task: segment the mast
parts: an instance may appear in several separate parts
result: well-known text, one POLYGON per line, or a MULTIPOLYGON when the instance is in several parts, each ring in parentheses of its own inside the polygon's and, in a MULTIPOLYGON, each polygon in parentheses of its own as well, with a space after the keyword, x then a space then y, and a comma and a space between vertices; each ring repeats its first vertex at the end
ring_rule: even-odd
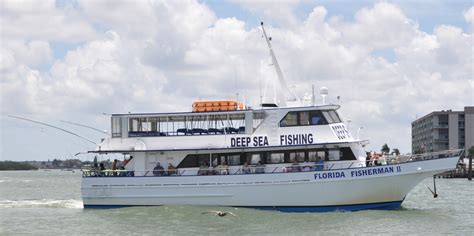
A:
POLYGON ((275 55, 275 54, 272 48, 271 42, 271 37, 268 37, 264 28, 263 23, 261 21, 261 25, 266 42, 269 49, 270 55, 272 59, 272 62, 275 68, 278 78, 279 83, 285 94, 286 95, 284 100, 280 101, 280 105, 284 107, 288 104, 285 103, 288 101, 299 101, 299 98, 289 89, 287 85, 280 67, 275 55))

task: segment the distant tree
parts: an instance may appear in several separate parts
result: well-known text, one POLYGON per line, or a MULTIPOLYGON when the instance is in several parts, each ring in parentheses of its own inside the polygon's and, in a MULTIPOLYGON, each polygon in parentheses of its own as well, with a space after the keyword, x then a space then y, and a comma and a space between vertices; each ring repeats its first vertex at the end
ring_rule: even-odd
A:
POLYGON ((61 166, 60 165, 62 164, 62 161, 58 159, 53 159, 52 163, 53 167, 57 168, 61 166))
POLYGON ((399 154, 400 156, 400 152, 398 148, 394 148, 393 150, 392 148, 392 154, 394 154, 398 156, 399 154))
POLYGON ((26 162, 5 161, 4 161, 0 161, 0 170, 34 170, 38 169, 38 168, 26 162))
POLYGON ((390 150, 389 146, 385 143, 382 148, 381 151, 383 153, 387 153, 387 155, 390 151, 390 150))
POLYGON ((474 146, 471 146, 468 151, 469 155, 472 157, 474 157, 474 146))

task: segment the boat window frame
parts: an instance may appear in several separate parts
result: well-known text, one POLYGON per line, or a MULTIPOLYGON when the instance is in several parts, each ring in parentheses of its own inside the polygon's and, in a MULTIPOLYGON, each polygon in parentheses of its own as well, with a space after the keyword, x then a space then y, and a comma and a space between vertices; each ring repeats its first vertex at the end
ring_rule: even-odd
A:
MULTIPOLYGON (((324 113, 326 111, 320 110, 304 110, 300 111, 290 111, 286 113, 284 117, 280 120, 279 125, 279 127, 290 127, 307 126, 326 125, 331 124, 324 113), (287 120, 289 115, 296 115, 296 124, 294 125, 288 125, 288 124, 287 120), (307 122, 304 123, 306 124, 302 124, 302 119, 301 114, 304 114, 302 113, 307 113, 307 122), (317 124, 313 124, 313 118, 315 117, 319 117, 317 124)), ((330 119, 331 118, 328 113, 327 115, 330 119)), ((333 121, 332 118, 331 121, 333 121)))
POLYGON ((302 158, 298 159, 298 163, 307 162, 315 162, 320 160, 329 161, 357 161, 357 158, 353 151, 350 147, 338 147, 336 148, 315 148, 305 149, 283 150, 279 150, 255 152, 256 151, 248 152, 241 152, 202 154, 187 154, 178 165, 177 168, 196 168, 200 167, 200 161, 208 161, 211 166, 217 166, 221 164, 223 159, 226 161, 228 166, 242 166, 245 162, 253 166, 258 164, 258 160, 254 163, 251 162, 252 156, 259 155, 259 159, 264 164, 292 164, 295 158, 291 158, 291 153, 298 153, 303 154, 302 158), (276 163, 272 161, 272 155, 273 153, 283 154, 283 162, 276 163), (239 164, 231 163, 229 157, 235 156, 235 159, 239 159, 239 164), (316 153, 317 157, 317 160, 311 160, 311 153, 316 153), (337 159, 332 159, 331 154, 337 154, 339 158, 337 159), (188 163, 183 166, 183 162, 188 163))
POLYGON ((111 119, 111 134, 112 138, 122 137, 122 117, 116 117, 112 116, 111 119))

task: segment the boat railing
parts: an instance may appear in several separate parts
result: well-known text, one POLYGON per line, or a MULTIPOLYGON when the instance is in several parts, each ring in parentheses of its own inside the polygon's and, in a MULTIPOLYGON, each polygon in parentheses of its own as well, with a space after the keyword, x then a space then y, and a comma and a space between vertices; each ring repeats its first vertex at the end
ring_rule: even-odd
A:
POLYGON ((456 149, 429 153, 409 155, 392 155, 384 156, 376 160, 337 161, 330 162, 322 161, 314 163, 305 162, 301 163, 287 163, 277 166, 254 165, 250 166, 232 166, 224 168, 215 167, 195 168, 184 168, 169 170, 162 169, 156 170, 109 170, 111 169, 101 170, 95 169, 83 170, 83 177, 123 177, 146 176, 195 176, 224 175, 260 174, 283 173, 306 172, 314 171, 350 169, 357 168, 375 166, 393 165, 411 162, 463 156, 464 149, 456 149))

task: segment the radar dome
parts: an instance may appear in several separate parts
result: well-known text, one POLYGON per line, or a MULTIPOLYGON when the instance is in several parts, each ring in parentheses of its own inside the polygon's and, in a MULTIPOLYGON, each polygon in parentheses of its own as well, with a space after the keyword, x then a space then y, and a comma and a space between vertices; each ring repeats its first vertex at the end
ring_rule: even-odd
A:
POLYGON ((328 88, 323 86, 323 87, 320 88, 320 94, 323 95, 328 95, 328 88))

